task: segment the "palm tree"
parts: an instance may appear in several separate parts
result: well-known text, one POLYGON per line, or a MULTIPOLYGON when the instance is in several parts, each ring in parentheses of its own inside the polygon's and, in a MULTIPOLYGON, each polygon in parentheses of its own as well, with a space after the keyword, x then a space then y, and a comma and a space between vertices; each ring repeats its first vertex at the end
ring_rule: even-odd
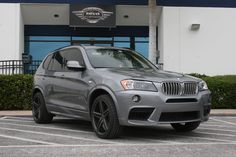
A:
POLYGON ((149 12, 149 55, 148 57, 151 62, 155 64, 156 64, 157 53, 156 42, 156 27, 157 23, 156 6, 156 0, 148 0, 149 12))

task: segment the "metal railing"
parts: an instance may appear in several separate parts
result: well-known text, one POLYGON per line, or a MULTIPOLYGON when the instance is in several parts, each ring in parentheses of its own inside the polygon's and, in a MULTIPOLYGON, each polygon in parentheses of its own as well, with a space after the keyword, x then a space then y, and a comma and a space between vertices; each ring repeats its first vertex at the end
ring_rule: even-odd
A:
POLYGON ((29 63, 26 63, 22 60, 3 60, 1 61, 0 62, 0 74, 6 75, 19 74, 34 74, 39 66, 41 62, 41 60, 33 60, 29 63))
MULTIPOLYGON (((41 63, 43 61, 39 60, 33 60, 29 63, 27 63, 23 60, 0 60, 0 74, 6 75, 19 74, 34 74, 41 63)), ((159 63, 158 65, 157 63, 158 68, 162 70, 163 68, 163 63, 159 63)))

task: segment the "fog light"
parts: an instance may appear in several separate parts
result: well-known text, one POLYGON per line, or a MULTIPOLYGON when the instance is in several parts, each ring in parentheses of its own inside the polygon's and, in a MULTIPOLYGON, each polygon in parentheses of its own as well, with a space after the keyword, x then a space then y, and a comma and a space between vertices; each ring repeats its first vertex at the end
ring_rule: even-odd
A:
POLYGON ((134 95, 132 98, 132 101, 135 102, 139 102, 141 99, 142 98, 138 95, 134 95))

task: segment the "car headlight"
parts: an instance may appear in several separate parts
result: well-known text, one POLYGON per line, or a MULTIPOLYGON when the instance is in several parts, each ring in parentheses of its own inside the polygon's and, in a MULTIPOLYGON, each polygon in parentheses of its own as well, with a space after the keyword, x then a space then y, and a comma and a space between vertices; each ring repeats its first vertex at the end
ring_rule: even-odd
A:
POLYGON ((208 90, 208 87, 205 81, 201 81, 200 83, 199 81, 199 89, 200 91, 207 90, 208 90))
POLYGON ((121 83, 122 87, 126 90, 136 90, 151 91, 157 91, 156 87, 155 86, 152 82, 146 81, 129 80, 122 80, 121 83))

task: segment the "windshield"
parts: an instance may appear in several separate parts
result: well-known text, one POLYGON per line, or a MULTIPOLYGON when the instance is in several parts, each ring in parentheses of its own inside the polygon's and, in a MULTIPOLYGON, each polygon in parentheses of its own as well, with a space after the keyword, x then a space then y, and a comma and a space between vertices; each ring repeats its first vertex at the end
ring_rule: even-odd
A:
POLYGON ((90 62, 94 68, 131 68, 138 69, 142 68, 147 69, 153 69, 152 65, 143 57, 133 52, 134 51, 119 49, 105 49, 107 48, 93 49, 92 48, 86 50, 87 55, 90 61, 90 62))

